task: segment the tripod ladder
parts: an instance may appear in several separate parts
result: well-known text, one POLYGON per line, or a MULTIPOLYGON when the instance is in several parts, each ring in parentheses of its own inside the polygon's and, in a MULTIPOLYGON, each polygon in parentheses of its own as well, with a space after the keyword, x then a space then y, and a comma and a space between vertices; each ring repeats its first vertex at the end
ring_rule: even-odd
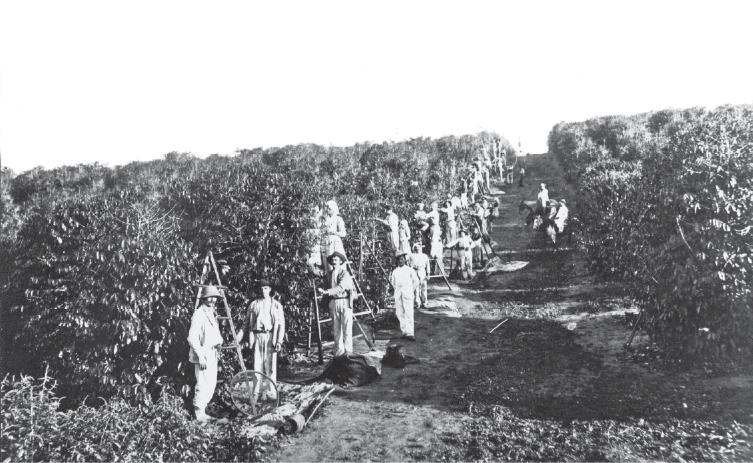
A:
MULTIPOLYGON (((222 286, 219 273, 212 253, 210 250, 205 257, 200 283, 196 285, 199 289, 197 293, 194 310, 198 309, 200 302, 201 288, 209 286, 216 286, 220 291, 225 311, 225 316, 218 316, 217 320, 226 320, 229 324, 233 340, 231 344, 221 346, 221 350, 231 349, 235 349, 242 371, 246 371, 245 363, 242 354, 240 343, 236 336, 236 332, 227 300, 225 292, 229 288, 222 286), (212 273, 216 280, 216 285, 205 284, 206 280, 212 277, 212 273)), ((256 415, 256 402, 250 382, 246 377, 246 387, 249 395, 248 398, 252 408, 252 413, 256 415)))

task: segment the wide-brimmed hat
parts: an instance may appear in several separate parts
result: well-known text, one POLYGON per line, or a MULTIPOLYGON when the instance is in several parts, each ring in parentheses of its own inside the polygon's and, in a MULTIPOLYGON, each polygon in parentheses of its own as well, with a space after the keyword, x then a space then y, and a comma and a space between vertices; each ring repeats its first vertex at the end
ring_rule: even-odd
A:
POLYGON ((257 282, 257 287, 260 288, 266 286, 271 288, 272 286, 272 285, 269 281, 265 279, 262 279, 257 282))
POLYGON ((559 201, 563 204, 566 204, 566 199, 562 198, 564 199, 562 199, 559 201))
POLYGON ((333 266, 332 259, 335 257, 339 257, 341 261, 341 263, 345 263, 347 259, 346 258, 342 253, 336 251, 326 258, 327 263, 328 263, 333 266))
POLYGON ((396 251, 395 257, 396 261, 399 257, 403 257, 407 256, 407 253, 404 251, 398 250, 399 251, 396 251))
POLYGON ((221 298, 223 296, 222 295, 216 286, 205 286, 201 288, 201 292, 199 298, 202 299, 210 297, 217 297, 221 298))

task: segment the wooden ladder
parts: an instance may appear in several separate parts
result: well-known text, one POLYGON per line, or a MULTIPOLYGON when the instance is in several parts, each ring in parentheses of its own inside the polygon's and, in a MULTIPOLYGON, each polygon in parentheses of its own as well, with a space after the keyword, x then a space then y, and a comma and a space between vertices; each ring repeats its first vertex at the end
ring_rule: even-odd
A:
MULTIPOLYGON (((322 324, 332 322, 332 318, 326 318, 322 319, 320 314, 319 303, 323 298, 317 294, 314 280, 311 280, 314 294, 309 315, 309 331, 307 349, 307 356, 311 352, 312 336, 314 329, 313 325, 316 324, 316 328, 319 365, 323 364, 323 346, 321 330, 322 324)), ((350 261, 346 261, 344 264, 353 282, 356 289, 356 299, 360 298, 364 303, 367 309, 360 312, 354 312, 353 317, 354 322, 359 328, 366 342, 370 349, 374 347, 359 321, 357 317, 369 314, 373 320, 375 320, 374 311, 362 290, 359 282, 350 265, 350 261)))
MULTIPOLYGON (((200 303, 201 289, 210 286, 216 286, 220 291, 225 311, 225 316, 218 316, 217 320, 226 320, 229 324, 233 340, 231 344, 221 346, 221 350, 230 349, 235 349, 239 362, 242 371, 246 371, 245 363, 243 357, 240 344, 238 339, 225 293, 228 288, 222 285, 221 280, 212 252, 210 250, 205 257, 200 283, 194 286, 199 288, 196 297, 194 311, 198 308, 200 303), (205 284, 207 278, 211 278, 213 273, 217 283, 213 285, 205 284)), ((256 403, 252 388, 249 380, 245 377, 246 387, 248 392, 253 414, 256 415, 256 403)))

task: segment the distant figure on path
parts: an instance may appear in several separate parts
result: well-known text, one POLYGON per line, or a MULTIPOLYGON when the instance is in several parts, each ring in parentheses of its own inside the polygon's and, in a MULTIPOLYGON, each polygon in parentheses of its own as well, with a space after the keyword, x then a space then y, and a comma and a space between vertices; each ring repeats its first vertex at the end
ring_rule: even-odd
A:
POLYGON ((560 199, 560 206, 555 215, 553 220, 556 226, 556 232, 560 233, 564 231, 568 217, 569 211, 566 204, 566 199, 560 199))
POLYGON ((467 280, 468 279, 473 278, 474 274, 473 265, 473 254, 472 250, 475 246, 473 240, 468 236, 468 232, 465 230, 461 230, 459 239, 447 243, 446 248, 449 249, 456 246, 459 252, 459 256, 462 278, 467 280))
POLYGON ((525 166, 521 164, 520 168, 520 172, 519 187, 524 187, 524 179, 526 174, 525 167, 525 166))
POLYGON ((548 215, 549 203, 549 196, 548 191, 545 183, 540 183, 540 190, 537 196, 537 200, 541 209, 541 213, 542 217, 546 217, 548 215))

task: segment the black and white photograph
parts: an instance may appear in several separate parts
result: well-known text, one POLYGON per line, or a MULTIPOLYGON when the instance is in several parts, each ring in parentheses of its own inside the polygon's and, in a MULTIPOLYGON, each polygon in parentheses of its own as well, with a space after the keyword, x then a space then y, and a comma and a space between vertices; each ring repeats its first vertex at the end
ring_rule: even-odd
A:
POLYGON ((354 1, 0 0, 0 462, 51 461, 71 462, 596 461, 753 462, 753 1, 695 1, 354 1))

